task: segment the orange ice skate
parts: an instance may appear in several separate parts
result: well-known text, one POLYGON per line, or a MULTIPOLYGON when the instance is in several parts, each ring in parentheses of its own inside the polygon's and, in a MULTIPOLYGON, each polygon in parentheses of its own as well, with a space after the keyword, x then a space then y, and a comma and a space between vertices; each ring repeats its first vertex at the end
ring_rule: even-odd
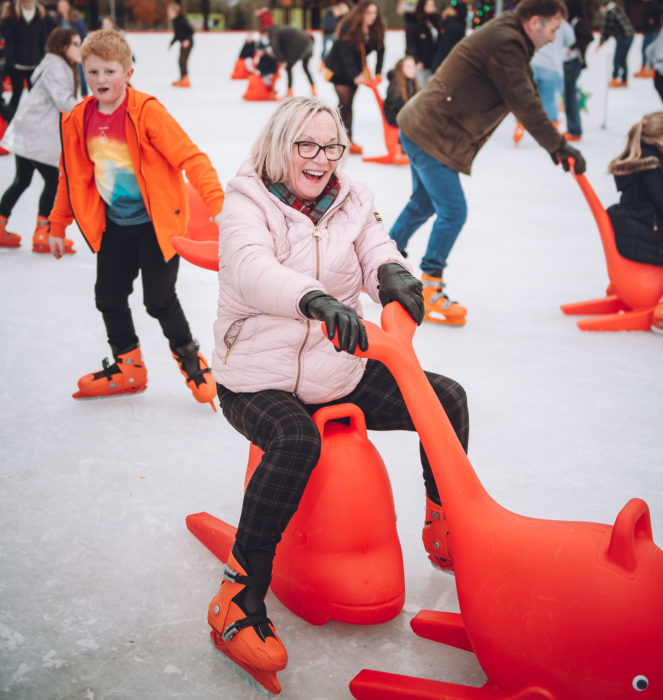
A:
POLYGON ((281 686, 275 673, 287 666, 287 651, 275 631, 274 625, 267 616, 264 601, 271 579, 273 554, 263 552, 243 553, 236 542, 226 564, 222 584, 209 605, 208 621, 212 629, 210 637, 214 646, 262 687, 275 695, 281 692, 281 686))

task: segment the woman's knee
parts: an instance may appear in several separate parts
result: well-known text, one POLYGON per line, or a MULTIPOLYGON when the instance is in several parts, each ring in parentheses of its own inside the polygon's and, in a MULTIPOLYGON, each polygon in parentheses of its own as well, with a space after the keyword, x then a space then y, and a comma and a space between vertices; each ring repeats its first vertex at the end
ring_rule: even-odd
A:
POLYGON ((268 448, 272 452, 294 457, 301 466, 303 471, 311 472, 319 461, 321 452, 321 436, 314 422, 305 420, 290 420, 286 425, 281 425, 279 430, 275 431, 268 448))

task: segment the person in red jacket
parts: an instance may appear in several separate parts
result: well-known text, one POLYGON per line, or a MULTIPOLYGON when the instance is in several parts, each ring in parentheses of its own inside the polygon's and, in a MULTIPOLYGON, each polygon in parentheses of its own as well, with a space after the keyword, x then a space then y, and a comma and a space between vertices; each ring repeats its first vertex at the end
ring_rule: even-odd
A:
POLYGON ((92 95, 61 118, 62 155, 56 200, 50 215, 50 248, 57 260, 63 256, 65 231, 74 218, 92 251, 97 254, 96 305, 104 321, 114 360, 112 365, 104 358, 102 370, 81 377, 75 398, 139 392, 147 387, 147 376, 128 301, 135 280, 141 272, 144 303, 148 313, 158 320, 190 389, 199 402, 211 402, 216 394, 215 382, 192 334, 175 290, 179 261, 172 244, 172 237, 186 233, 189 205, 182 170, 207 205, 216 222, 223 206, 224 192, 209 158, 196 147, 176 121, 155 98, 128 87, 133 72, 131 49, 119 32, 101 30, 88 35, 81 49, 81 58, 92 95))

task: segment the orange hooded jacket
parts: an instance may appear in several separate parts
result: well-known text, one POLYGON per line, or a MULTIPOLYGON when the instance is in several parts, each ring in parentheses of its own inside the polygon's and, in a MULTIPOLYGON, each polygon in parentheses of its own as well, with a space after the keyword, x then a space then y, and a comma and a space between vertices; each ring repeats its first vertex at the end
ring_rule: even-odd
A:
MULTIPOLYGON (((223 209, 224 193, 216 172, 207 156, 199 150, 175 120, 156 98, 128 87, 129 94, 125 123, 127 142, 136 177, 146 208, 154 226, 158 242, 166 261, 176 255, 171 243, 172 237, 186 234, 189 215, 189 207, 182 171, 204 200, 213 217, 223 209)), ((84 127, 86 109, 92 108, 93 96, 78 104, 68 115, 62 114, 60 127, 62 146, 59 180, 56 201, 50 215, 51 235, 64 238, 66 229, 75 219, 89 246, 96 254, 99 250, 103 233, 106 228, 106 213, 105 204, 97 190, 94 177, 94 165, 88 155, 84 127)))

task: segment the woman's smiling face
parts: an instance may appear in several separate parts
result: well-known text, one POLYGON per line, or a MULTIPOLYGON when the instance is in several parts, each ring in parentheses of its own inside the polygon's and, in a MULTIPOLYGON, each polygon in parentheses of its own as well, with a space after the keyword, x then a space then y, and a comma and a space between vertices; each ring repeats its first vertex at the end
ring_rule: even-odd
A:
MULTIPOLYGON (((297 145, 292 144, 293 165, 286 184, 289 190, 300 199, 306 202, 310 202, 316 199, 326 187, 336 167, 336 161, 329 161, 324 150, 320 149, 315 158, 305 158, 300 155, 297 145)), ((295 140, 299 142, 304 141, 323 146, 330 144, 338 143, 339 139, 335 121, 331 114, 327 112, 320 112, 313 117, 295 140)))

